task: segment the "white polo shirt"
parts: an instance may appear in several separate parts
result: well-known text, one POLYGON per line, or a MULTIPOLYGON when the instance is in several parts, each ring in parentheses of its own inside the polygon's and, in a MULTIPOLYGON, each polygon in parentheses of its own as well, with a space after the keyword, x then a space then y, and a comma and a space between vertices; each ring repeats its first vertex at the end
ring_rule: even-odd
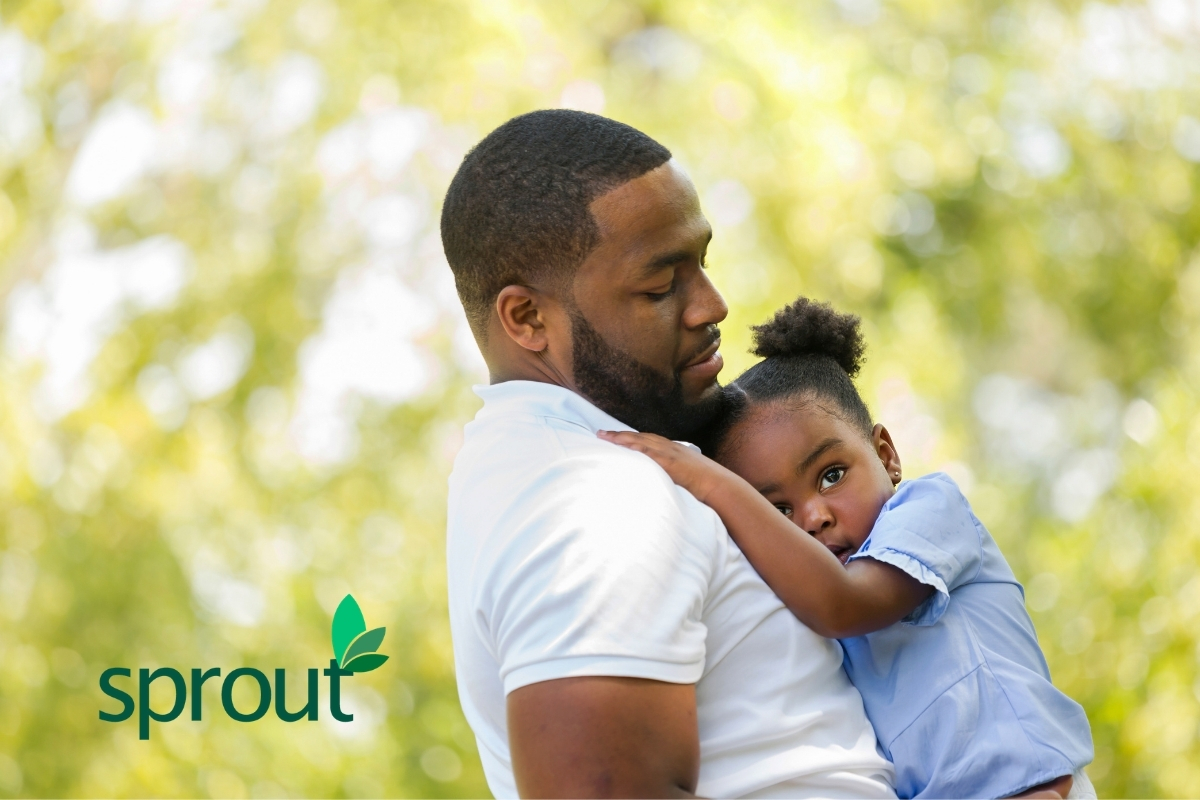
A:
POLYGON ((475 733, 490 789, 498 797, 516 797, 505 716, 507 692, 532 683, 573 676, 625 676, 696 685, 701 764, 698 793, 707 797, 892 798, 893 767, 879 753, 859 695, 843 672, 841 645, 813 634, 788 611, 743 557, 715 513, 677 485, 649 457, 596 438, 596 431, 631 429, 569 390, 546 383, 514 381, 474 388, 485 404, 468 426, 449 481, 448 548, 449 603, 458 686, 464 712, 475 733))

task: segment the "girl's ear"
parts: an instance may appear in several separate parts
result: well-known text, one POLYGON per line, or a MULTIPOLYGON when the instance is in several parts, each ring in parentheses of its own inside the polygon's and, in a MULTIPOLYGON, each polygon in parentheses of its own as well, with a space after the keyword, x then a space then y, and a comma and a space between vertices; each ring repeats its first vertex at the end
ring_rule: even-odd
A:
POLYGON ((896 485, 901 481, 902 473, 900 458, 889 432, 882 424, 876 424, 872 431, 872 443, 876 453, 893 484, 896 485))

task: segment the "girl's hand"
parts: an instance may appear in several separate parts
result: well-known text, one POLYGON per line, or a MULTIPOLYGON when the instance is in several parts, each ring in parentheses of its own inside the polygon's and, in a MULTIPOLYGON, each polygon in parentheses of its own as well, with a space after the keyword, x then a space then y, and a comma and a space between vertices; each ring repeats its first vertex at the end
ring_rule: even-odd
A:
POLYGON ((603 439, 646 454, 658 463, 678 485, 686 489, 704 503, 714 488, 731 475, 725 468, 696 451, 658 435, 628 431, 599 431, 597 435, 603 439))

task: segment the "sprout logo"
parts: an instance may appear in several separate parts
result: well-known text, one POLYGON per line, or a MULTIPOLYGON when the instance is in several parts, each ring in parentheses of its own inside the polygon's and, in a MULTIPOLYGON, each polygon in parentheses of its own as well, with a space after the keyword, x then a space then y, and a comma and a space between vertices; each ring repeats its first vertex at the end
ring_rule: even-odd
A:
MULTIPOLYGON (((169 667, 154 669, 139 668, 136 704, 130 693, 113 685, 114 677, 131 677, 133 671, 124 667, 113 667, 104 671, 99 680, 101 692, 123 704, 121 710, 114 713, 101 710, 98 717, 104 722, 124 722, 138 709, 139 739, 149 739, 151 721, 170 722, 179 717, 188 701, 188 684, 179 670, 169 667), (171 708, 162 711, 153 709, 150 703, 151 684, 160 679, 169 680, 175 691, 171 708)), ((240 723, 260 720, 271 708, 273 698, 276 717, 285 722, 318 719, 318 668, 306 670, 306 704, 297 711, 288 711, 286 697, 286 669, 274 669, 274 692, 266 674, 256 668, 242 667, 230 671, 221 682, 221 706, 227 715, 240 723), (239 710, 233 703, 233 688, 240 678, 250 678, 258 687, 259 702, 252 711, 239 710)), ((336 721, 353 721, 353 714, 344 713, 340 706, 342 678, 358 673, 374 671, 388 660, 388 656, 377 652, 384 638, 385 627, 368 630, 361 610, 352 596, 348 594, 337 607, 332 624, 331 639, 335 657, 321 673, 329 679, 329 712, 336 721)), ((220 668, 201 669, 190 669, 191 702, 190 718, 196 722, 203 718, 202 685, 210 679, 222 676, 220 668)))

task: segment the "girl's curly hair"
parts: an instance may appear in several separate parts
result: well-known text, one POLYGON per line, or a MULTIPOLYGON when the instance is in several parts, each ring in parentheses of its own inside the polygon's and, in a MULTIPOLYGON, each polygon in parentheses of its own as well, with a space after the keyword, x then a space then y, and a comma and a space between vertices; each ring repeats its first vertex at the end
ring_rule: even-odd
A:
POLYGON ((829 401, 846 421, 869 438, 873 428, 871 416, 852 379, 860 371, 865 351, 859 316, 837 312, 828 304, 801 297, 776 313, 772 320, 754 327, 754 354, 764 358, 722 389, 722 410, 717 419, 696 438, 704 453, 715 457, 735 425, 753 405, 790 399, 818 398, 829 401))

